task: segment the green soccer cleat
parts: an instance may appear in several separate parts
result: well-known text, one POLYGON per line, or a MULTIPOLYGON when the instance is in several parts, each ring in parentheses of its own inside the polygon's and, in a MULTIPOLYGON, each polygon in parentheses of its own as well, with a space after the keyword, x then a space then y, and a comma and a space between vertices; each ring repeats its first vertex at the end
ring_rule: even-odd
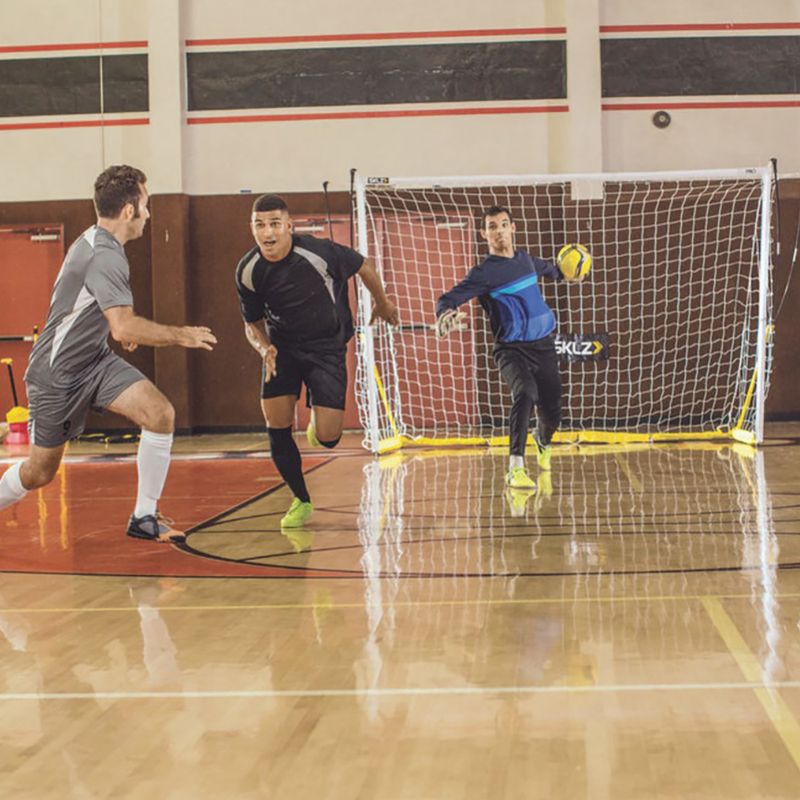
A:
POLYGON ((541 444, 537 434, 534 434, 534 440, 537 452, 537 462, 540 469, 544 471, 549 471, 551 468, 552 446, 545 446, 541 444))
POLYGON ((309 444, 313 447, 321 447, 320 441, 318 440, 314 426, 313 417, 310 421, 306 430, 306 437, 309 444))
POLYGON ((528 475, 524 467, 516 467, 508 471, 505 479, 505 483, 509 488, 513 489, 534 491, 536 488, 536 484, 528 475))
POLYGON ((281 528, 301 528, 304 524, 311 516, 313 512, 313 507, 311 502, 302 502, 299 498, 295 497, 286 513, 281 520, 281 528))

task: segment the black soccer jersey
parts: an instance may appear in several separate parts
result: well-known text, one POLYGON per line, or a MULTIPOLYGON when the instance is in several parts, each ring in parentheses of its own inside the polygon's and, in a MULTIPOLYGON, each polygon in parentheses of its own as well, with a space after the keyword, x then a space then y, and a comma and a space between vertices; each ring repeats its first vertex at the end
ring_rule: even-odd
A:
POLYGON ((278 263, 265 260, 258 247, 251 249, 240 261, 236 270, 236 282, 243 319, 252 323, 266 318, 269 337, 277 345, 299 346, 319 348, 342 347, 353 336, 353 321, 347 293, 347 280, 362 267, 364 258, 356 251, 326 239, 294 234, 290 253, 278 263))

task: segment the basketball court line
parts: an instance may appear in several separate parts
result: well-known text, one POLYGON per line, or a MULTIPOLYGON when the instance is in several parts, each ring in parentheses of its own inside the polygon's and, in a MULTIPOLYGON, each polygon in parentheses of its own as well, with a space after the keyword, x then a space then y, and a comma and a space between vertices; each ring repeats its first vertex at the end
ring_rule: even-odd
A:
POLYGON ((749 681, 757 699, 767 715, 796 765, 800 768, 800 724, 784 700, 775 690, 783 688, 797 688, 798 681, 767 683, 760 681, 763 672, 762 665, 748 646, 740 632, 717 597, 704 597, 702 603, 719 634, 745 677, 749 681))
MULTIPOLYGON (((393 608, 406 608, 462 606, 574 605, 596 603, 631 603, 697 601, 732 599, 751 599, 752 593, 733 593, 714 595, 689 595, 617 596, 589 597, 527 598, 511 599, 507 598, 483 599, 401 601, 392 602, 393 608)), ((271 610, 314 610, 318 606, 313 603, 279 603, 273 604, 180 605, 170 606, 153 606, 158 612, 183 611, 248 611, 271 610)), ((10 608, 0 608, 0 614, 29 613, 103 613, 138 612, 138 606, 88 607, 10 608)), ((332 601, 325 606, 333 610, 362 609, 370 604, 363 602, 339 603, 332 601)), ((774 595, 775 600, 800 599, 800 592, 774 595)))
MULTIPOLYGON (((239 460, 266 459, 270 458, 270 451, 266 449, 254 450, 245 447, 241 450, 231 451, 212 451, 196 453, 171 453, 171 461, 239 460)), ((70 456, 66 454, 62 460, 62 464, 111 463, 124 463, 135 462, 138 454, 134 451, 128 453, 112 454, 91 454, 70 456)), ((342 449, 340 453, 339 448, 333 457, 344 458, 370 455, 367 451, 351 447, 342 449)), ((0 466, 13 464, 24 460, 28 454, 22 454, 16 455, 8 455, 0 456, 0 466)), ((301 449, 301 455, 306 456, 318 455, 309 449, 301 449)))
POLYGON ((89 700, 191 699, 246 699, 366 697, 476 696, 485 697, 490 695, 629 694, 655 692, 733 691, 754 690, 768 692, 777 689, 791 689, 800 688, 800 681, 783 681, 779 682, 725 682, 670 684, 628 684, 540 686, 430 687, 354 689, 282 690, 239 690, 179 691, 63 692, 0 693, 0 701, 89 700))

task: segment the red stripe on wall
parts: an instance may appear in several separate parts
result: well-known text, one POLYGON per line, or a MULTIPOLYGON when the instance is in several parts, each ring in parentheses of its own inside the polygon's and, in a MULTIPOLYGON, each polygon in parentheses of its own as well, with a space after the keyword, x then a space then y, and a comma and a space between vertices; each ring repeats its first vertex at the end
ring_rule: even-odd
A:
POLYGON ((602 110, 612 111, 629 110, 705 109, 730 108, 789 108, 800 107, 800 100, 772 101, 700 101, 696 102, 686 101, 675 102, 617 103, 602 103, 602 110))
POLYGON ((145 125, 149 124, 149 118, 129 118, 125 119, 70 120, 47 122, 30 122, 8 123, 0 123, 0 131, 9 130, 24 130, 47 129, 70 128, 97 127, 124 126, 145 125))
POLYGON ((601 25, 599 29, 601 33, 635 33, 658 32, 685 32, 708 31, 746 31, 769 30, 800 30, 800 22, 771 22, 769 23, 718 23, 696 24, 659 24, 637 25, 601 25))
POLYGON ((328 42, 357 41, 378 41, 398 39, 416 39, 439 38, 509 36, 538 35, 566 35, 566 27, 541 27, 537 28, 475 29, 465 30, 427 31, 371 33, 302 35, 263 37, 249 37, 218 39, 198 39, 186 40, 185 45, 191 47, 229 45, 270 44, 328 42))
POLYGON ((115 49, 138 49, 145 48, 149 45, 147 41, 122 41, 118 42, 103 42, 59 44, 22 45, 0 46, 0 53, 11 53, 65 51, 86 50, 115 49))
POLYGON ((337 112, 329 112, 298 114, 273 114, 205 117, 192 117, 187 120, 189 125, 261 122, 278 122, 312 120, 385 118, 444 116, 543 113, 551 112, 560 113, 569 111, 569 105, 558 106, 536 106, 514 107, 443 109, 426 109, 404 110, 337 112))

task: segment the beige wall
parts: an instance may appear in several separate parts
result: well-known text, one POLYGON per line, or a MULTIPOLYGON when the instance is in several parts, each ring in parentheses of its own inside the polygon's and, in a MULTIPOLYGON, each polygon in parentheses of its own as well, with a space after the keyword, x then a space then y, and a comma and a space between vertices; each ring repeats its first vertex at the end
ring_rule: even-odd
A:
POLYGON ((350 0, 346 3, 332 3, 321 0, 299 0, 281 6, 279 12, 272 3, 254 3, 247 0, 230 0, 222 3, 211 0, 193 0, 183 4, 186 10, 187 38, 302 35, 321 33, 366 33, 396 31, 457 30, 515 27, 556 26, 564 24, 564 13, 561 0, 506 0, 496 3, 479 0, 405 0, 401 2, 376 2, 372 0, 350 0))
POLYGON ((664 2, 658 0, 601 0, 601 24, 655 24, 730 23, 779 22, 800 21, 800 2, 796 0, 764 0, 757 2, 749 0, 671 0, 664 2))
POLYGON ((765 0, 756 6, 744 0, 699 3, 680 0, 667 4, 634 0, 511 0, 498 4, 465 0, 377 3, 365 0, 340 5, 314 0, 283 4, 279 14, 271 3, 205 0, 133 3, 121 0, 31 2, 27 0, 4 0, 0 5, 0 45, 13 45, 97 41, 148 40, 150 63, 150 124, 135 127, 0 131, 0 202, 88 197, 91 180, 106 164, 124 161, 140 165, 148 174, 153 193, 229 194, 244 188, 282 191, 317 191, 326 178, 334 190, 346 188, 350 167, 358 167, 362 173, 408 175, 680 169, 761 164, 776 155, 784 171, 800 172, 800 109, 675 110, 671 127, 660 131, 651 124, 652 111, 600 111, 598 25, 619 24, 800 21, 800 2, 765 0), (570 113, 390 119, 305 121, 186 126, 183 67, 184 39, 329 33, 533 27, 568 26, 570 113))
MULTIPOLYGON (((641 171, 653 169, 704 169, 765 164, 771 156, 777 157, 784 173, 800 171, 800 108, 784 108, 669 110, 673 121, 667 129, 659 130, 651 124, 652 111, 608 111, 603 113, 603 161, 605 171, 641 171)), ((800 23, 800 0, 766 0, 760 3, 749 0, 672 0, 668 2, 642 2, 638 0, 602 0, 600 25, 703 24, 800 23)), ((748 31, 747 35, 775 35, 776 31, 748 31)), ((779 99, 800 101, 800 91, 794 97, 783 95, 779 99)), ((722 31, 704 31, 703 35, 727 35, 722 31)), ((757 99, 741 96, 737 100, 757 99)))
POLYGON ((0 2, 0 44, 6 45, 53 44, 106 41, 116 41, 147 38, 148 22, 141 3, 135 3, 125 0, 6 0, 0 2))

